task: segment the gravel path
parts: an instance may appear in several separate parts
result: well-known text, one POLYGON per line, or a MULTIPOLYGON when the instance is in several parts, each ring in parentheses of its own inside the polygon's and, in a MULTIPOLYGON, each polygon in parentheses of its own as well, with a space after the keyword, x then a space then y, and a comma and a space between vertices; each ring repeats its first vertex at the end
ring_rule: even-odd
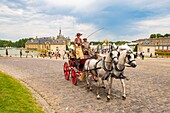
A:
POLYGON ((72 85, 71 81, 64 80, 63 71, 63 65, 65 61, 61 60, 50 59, 24 58, 14 58, 0 57, 0 70, 5 72, 18 79, 22 81, 30 87, 36 92, 47 102, 49 107, 52 108, 52 112, 54 111, 60 113, 133 113, 131 112, 137 113, 141 112, 146 113, 168 113, 170 110, 170 97, 169 99, 170 91, 170 59, 147 59, 143 60, 137 59, 137 67, 133 68, 127 67, 125 73, 125 75, 131 80, 125 81, 126 85, 127 98, 125 101, 121 99, 121 91, 122 93, 121 85, 119 80, 113 80, 113 86, 112 93, 110 102, 106 102, 106 90, 101 89, 101 99, 99 100, 96 99, 96 86, 95 88, 96 83, 93 84, 94 90, 91 92, 87 90, 85 82, 81 82, 79 81, 77 86, 72 85))

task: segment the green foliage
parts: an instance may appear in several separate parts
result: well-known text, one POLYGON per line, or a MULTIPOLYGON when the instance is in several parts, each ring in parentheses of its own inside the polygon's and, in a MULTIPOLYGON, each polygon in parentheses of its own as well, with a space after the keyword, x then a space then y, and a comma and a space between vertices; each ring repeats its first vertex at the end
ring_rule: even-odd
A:
POLYGON ((68 45, 66 45, 66 50, 69 50, 68 45))
POLYGON ((136 43, 134 50, 132 51, 137 52, 137 47, 138 45, 136 43))
MULTIPOLYGON (((130 42, 126 41, 121 41, 113 42, 109 41, 109 43, 113 44, 114 43, 117 45, 122 45, 130 42)), ((101 45, 105 42, 96 41, 98 42, 93 41, 89 42, 94 44, 92 45, 98 45, 99 44, 101 45)), ((74 42, 71 42, 71 44, 74 44, 74 42)))
POLYGON ((10 41, 12 40, 8 41, 4 40, 0 40, 0 47, 16 47, 20 48, 21 47, 25 47, 25 42, 26 44, 27 40, 30 40, 34 38, 24 38, 22 39, 21 39, 15 42, 10 41))
POLYGON ((170 34, 165 34, 164 37, 166 37, 170 36, 170 34))
POLYGON ((155 54, 162 55, 170 55, 170 52, 155 52, 155 54))
POLYGON ((157 36, 157 38, 164 37, 164 36, 158 33, 157 36))
POLYGON ((157 33, 159 34, 152 34, 151 33, 150 38, 155 38, 166 37, 170 36, 170 34, 166 34, 164 35, 157 33))
POLYGON ((94 44, 92 45, 98 45, 99 44, 101 45, 105 42, 96 41, 98 42, 93 41, 89 42, 94 44))
POLYGON ((156 38, 157 37, 156 34, 152 34, 151 33, 150 38, 156 38))
POLYGON ((0 47, 7 47, 8 45, 8 47, 13 45, 12 41, 0 40, 0 47))
POLYGON ((19 113, 43 113, 43 112, 40 107, 36 102, 34 98, 32 96, 31 92, 29 92, 29 90, 19 82, 8 75, 4 74, 5 73, 0 72, 0 113, 14 113, 12 112, 19 113))
POLYGON ((114 43, 117 45, 123 45, 127 43, 130 43, 126 41, 118 41, 114 43))
POLYGON ((73 43, 75 42, 70 42, 71 45, 75 44, 73 43))

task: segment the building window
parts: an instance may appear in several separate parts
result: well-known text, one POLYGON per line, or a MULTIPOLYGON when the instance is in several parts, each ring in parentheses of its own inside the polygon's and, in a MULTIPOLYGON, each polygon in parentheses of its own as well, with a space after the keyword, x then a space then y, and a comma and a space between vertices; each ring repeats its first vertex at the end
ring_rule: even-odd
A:
POLYGON ((150 48, 147 48, 147 52, 150 53, 150 48))
POLYGON ((167 50, 167 46, 164 46, 164 50, 167 50))
POLYGON ((168 50, 170 50, 170 46, 168 46, 168 50))
POLYGON ((58 47, 56 47, 56 51, 58 51, 58 47))
POLYGON ((159 46, 159 50, 162 50, 162 46, 159 46))
POLYGON ((156 49, 158 49, 158 46, 156 46, 156 49))

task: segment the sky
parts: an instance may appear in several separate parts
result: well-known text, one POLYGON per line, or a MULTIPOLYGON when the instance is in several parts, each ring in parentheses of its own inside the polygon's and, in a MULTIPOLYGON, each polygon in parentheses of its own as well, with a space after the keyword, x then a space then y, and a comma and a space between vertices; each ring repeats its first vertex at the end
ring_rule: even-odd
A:
POLYGON ((61 27, 61 33, 66 37, 70 37, 71 41, 73 41, 77 32, 83 33, 82 38, 88 37, 88 41, 102 41, 106 39, 113 42, 118 41, 132 41, 143 38, 149 38, 150 34, 154 34, 158 33, 163 34, 170 33, 170 10, 169 3, 170 5, 170 0, 108 0, 1 0, 0 5, 0 39, 16 41, 22 38, 36 37, 44 37, 55 36, 55 37, 59 34, 59 30, 61 27), (92 32, 96 32, 93 35, 89 36, 92 32))

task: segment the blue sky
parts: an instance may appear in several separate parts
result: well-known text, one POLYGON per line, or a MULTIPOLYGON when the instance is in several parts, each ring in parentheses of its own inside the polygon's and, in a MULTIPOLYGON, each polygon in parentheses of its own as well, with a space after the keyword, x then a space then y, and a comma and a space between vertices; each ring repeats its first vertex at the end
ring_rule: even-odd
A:
POLYGON ((148 38, 150 34, 155 33, 162 33, 160 34, 170 33, 170 10, 169 3, 170 5, 170 0, 139 0, 135 1, 129 0, 120 0, 122 1, 114 0, 1 0, 0 5, 0 39, 10 40, 14 41, 18 40, 22 38, 33 37, 57 36, 59 32, 59 28, 61 27, 63 36, 68 36, 73 40, 77 32, 83 33, 82 38, 86 37, 93 32, 101 28, 105 28, 93 34, 87 40, 102 41, 107 38, 110 41, 116 41, 120 40, 131 41, 136 40, 142 38, 148 38))

